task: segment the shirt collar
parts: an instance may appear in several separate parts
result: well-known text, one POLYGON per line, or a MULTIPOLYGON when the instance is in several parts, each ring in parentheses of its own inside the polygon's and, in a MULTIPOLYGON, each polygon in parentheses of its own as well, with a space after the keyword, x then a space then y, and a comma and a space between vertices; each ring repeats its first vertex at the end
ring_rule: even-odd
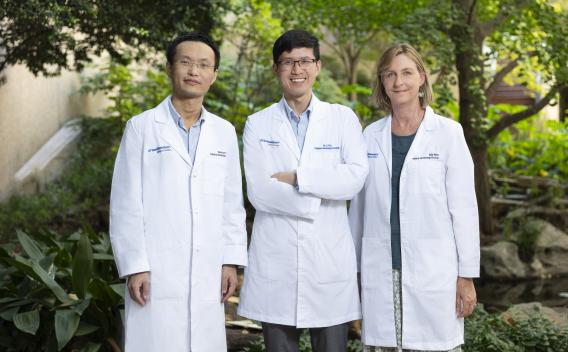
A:
MULTIPOLYGON (((180 128, 186 129, 184 123, 183 119, 179 113, 177 111, 174 106, 172 101, 172 97, 170 96, 168 100, 168 106, 170 114, 177 126, 182 127, 180 128)), ((199 118, 192 127, 194 127, 198 125, 201 126, 206 119, 207 114, 205 109, 202 106, 201 111, 199 118)))
MULTIPOLYGON (((290 119, 294 118, 295 119, 297 117, 296 114, 288 104, 285 98, 283 97, 282 99, 284 107, 286 114, 290 119)), ((300 113, 300 118, 305 112, 309 120, 311 112, 312 114, 314 102, 314 97, 312 93, 312 96, 310 100, 310 102, 306 110, 301 114, 300 113)))

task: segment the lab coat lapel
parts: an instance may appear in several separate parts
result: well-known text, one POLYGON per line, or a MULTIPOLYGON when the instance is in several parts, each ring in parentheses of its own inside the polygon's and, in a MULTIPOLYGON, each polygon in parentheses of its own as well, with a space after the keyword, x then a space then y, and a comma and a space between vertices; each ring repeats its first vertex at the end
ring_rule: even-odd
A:
POLYGON ((275 118, 280 121, 280 125, 278 131, 280 138, 292 152, 297 160, 301 159, 300 158, 300 151, 297 140, 295 136, 290 123, 286 114, 286 110, 282 99, 278 105, 277 112, 275 118))
POLYGON ((209 146, 212 142, 215 132, 213 126, 211 126, 212 122, 211 119, 208 119, 208 111, 205 110, 205 108, 202 108, 202 114, 201 118, 204 120, 201 126, 200 134, 195 156, 194 165, 194 169, 199 168, 208 151, 210 150, 209 146))
POLYGON ((158 124, 159 138, 162 139, 170 145, 186 163, 190 166, 192 165, 191 160, 177 129, 169 111, 168 104, 168 99, 171 97, 167 97, 156 109, 154 117, 154 121, 158 124))
POLYGON ((383 124, 377 129, 377 133, 375 134, 375 138, 378 144, 382 154, 388 170, 389 178, 392 178, 392 146, 391 125, 391 121, 392 117, 389 114, 385 119, 383 124))
MULTIPOLYGON (((428 133, 435 128, 435 121, 433 115, 433 110, 427 106, 424 118, 419 127, 417 131, 414 139, 407 154, 406 159, 412 158, 417 151, 420 152, 423 148, 424 143, 428 141, 428 133)), ((406 160, 403 166, 403 170, 407 164, 406 160)))
POLYGON ((314 145, 314 141, 318 141, 318 136, 323 129, 318 126, 322 123, 326 113, 322 110, 324 107, 316 96, 312 94, 312 112, 310 113, 309 122, 304 143, 303 150, 301 154, 302 159, 307 153, 303 152, 312 149, 314 145))

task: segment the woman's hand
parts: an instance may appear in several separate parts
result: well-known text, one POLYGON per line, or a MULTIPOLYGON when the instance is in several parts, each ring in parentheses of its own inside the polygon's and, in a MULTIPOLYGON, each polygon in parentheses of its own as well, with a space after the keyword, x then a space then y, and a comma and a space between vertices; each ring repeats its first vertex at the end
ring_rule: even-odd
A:
POLYGON ((468 278, 458 277, 457 281, 456 302, 456 314, 460 317, 466 317, 472 314, 475 308, 477 302, 476 293, 474 285, 472 278, 468 278))

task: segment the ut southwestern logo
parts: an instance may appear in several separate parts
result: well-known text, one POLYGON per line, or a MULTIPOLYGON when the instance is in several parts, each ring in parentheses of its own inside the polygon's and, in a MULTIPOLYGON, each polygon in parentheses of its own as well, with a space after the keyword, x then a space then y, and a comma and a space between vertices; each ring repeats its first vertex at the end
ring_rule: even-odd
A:
POLYGON ((171 151, 172 147, 170 146, 157 146, 159 147, 150 148, 146 151, 151 153, 153 152, 157 153, 157 154, 168 151, 171 151))
POLYGON ((378 153, 372 153, 368 152, 367 155, 368 158, 371 159, 378 158, 378 153))
POLYGON ((335 146, 331 144, 323 144, 320 146, 315 146, 314 149, 319 150, 339 150, 340 148, 339 146, 335 146))
POLYGON ((264 143, 270 146, 277 147, 280 145, 280 141, 273 140, 269 139, 263 139, 265 138, 259 140, 261 141, 259 142, 264 143))

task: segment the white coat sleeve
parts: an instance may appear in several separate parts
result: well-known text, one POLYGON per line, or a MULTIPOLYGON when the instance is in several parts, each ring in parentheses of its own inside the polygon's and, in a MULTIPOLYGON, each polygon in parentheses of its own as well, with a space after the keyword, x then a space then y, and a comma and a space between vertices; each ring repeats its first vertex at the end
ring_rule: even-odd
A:
POLYGON ((231 264, 243 266, 247 266, 247 252, 246 213, 243 205, 242 184, 242 177, 241 173, 238 142, 235 130, 233 128, 231 131, 227 164, 228 169, 226 173, 224 192, 223 219, 223 224, 222 228, 224 245, 223 250, 223 264, 231 264))
POLYGON ((150 271, 150 267, 146 249, 143 216, 142 187, 142 164, 143 146, 142 141, 131 120, 127 123, 118 152, 115 164, 112 182, 110 205, 110 237, 114 255, 120 278, 136 273, 150 271))
POLYGON ((356 254, 357 266, 357 271, 360 272, 361 270, 361 258, 362 240, 364 229, 364 215, 365 193, 365 186, 351 201, 349 210, 348 217, 351 233, 353 240, 356 254))
POLYGON ((368 163, 366 151, 366 144, 362 135, 360 122, 354 112, 350 109, 346 109, 340 113, 347 115, 344 121, 344 125, 337 127, 344 130, 341 148, 341 154, 342 162, 336 165, 329 166, 313 165, 304 164, 298 167, 297 171, 297 180, 300 193, 312 194, 323 199, 338 200, 347 200, 353 198, 357 192, 359 192, 363 185, 368 172, 368 163))
POLYGON ((471 155, 467 146, 461 125, 457 125, 458 127, 452 134, 452 139, 447 162, 446 177, 446 188, 448 207, 451 216, 452 224, 458 255, 458 276, 471 278, 479 277, 480 267, 480 245, 478 211, 475 191, 474 174, 474 166, 471 155))
POLYGON ((277 215, 294 216, 310 219, 315 219, 321 203, 321 199, 315 196, 308 194, 301 194, 292 186, 272 178, 272 174, 268 168, 269 162, 262 149, 260 138, 250 119, 246 122, 243 136, 244 152, 244 164, 247 186, 247 192, 248 198, 257 211, 261 211, 277 215))

